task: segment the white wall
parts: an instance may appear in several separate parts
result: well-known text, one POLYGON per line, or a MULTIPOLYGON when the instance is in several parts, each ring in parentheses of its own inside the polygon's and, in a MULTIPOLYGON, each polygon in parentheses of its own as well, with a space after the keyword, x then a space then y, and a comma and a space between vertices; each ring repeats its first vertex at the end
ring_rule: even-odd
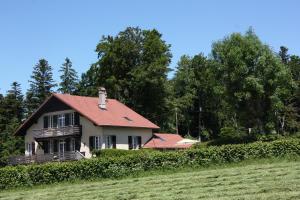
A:
POLYGON ((29 155, 29 152, 27 152, 26 144, 34 142, 35 144, 36 154, 42 154, 44 153, 42 149, 40 148, 38 148, 38 144, 34 139, 34 130, 38 130, 43 129, 43 117, 46 115, 54 115, 58 114, 74 112, 74 110, 65 110, 63 111, 51 112, 43 114, 37 121, 37 123, 35 123, 26 131, 25 140, 25 155, 29 155))
MULTIPOLYGON (((116 148, 119 149, 123 149, 128 150, 129 146, 128 145, 128 136, 141 136, 142 140, 142 147, 152 136, 152 129, 140 128, 136 128, 116 127, 104 127, 103 129, 103 133, 104 137, 107 135, 115 135, 116 137, 116 148)), ((105 146, 105 140, 103 140, 103 149, 105 146)))
POLYGON ((91 157, 91 153, 89 147, 89 137, 92 136, 100 136, 101 138, 101 142, 103 139, 103 128, 98 126, 95 126, 94 124, 84 117, 81 116, 80 119, 80 123, 82 126, 82 132, 81 143, 80 152, 85 152, 85 157, 89 158, 91 157))
MULTIPOLYGON (((80 116, 80 123, 82 126, 82 134, 81 141, 80 152, 85 152, 85 155, 88 159, 92 156, 90 151, 89 136, 100 136, 102 145, 102 149, 105 149, 105 136, 110 135, 116 135, 116 148, 121 149, 128 150, 128 136, 142 136, 142 147, 152 136, 152 129, 141 128, 111 127, 102 127, 96 126, 90 121, 84 117, 80 116)), ((25 144, 35 142, 36 154, 42 154, 44 153, 42 149, 38 149, 38 143, 34 139, 34 135, 33 137, 34 130, 39 130, 43 128, 43 117, 50 114, 51 115, 64 113, 69 112, 74 112, 74 110, 64 110, 66 111, 53 112, 44 114, 38 119, 37 123, 33 124, 27 131, 25 138, 25 144)), ((27 155, 30 154, 26 151, 25 154, 27 155)), ((25 148, 26 149, 26 145, 25 148)))

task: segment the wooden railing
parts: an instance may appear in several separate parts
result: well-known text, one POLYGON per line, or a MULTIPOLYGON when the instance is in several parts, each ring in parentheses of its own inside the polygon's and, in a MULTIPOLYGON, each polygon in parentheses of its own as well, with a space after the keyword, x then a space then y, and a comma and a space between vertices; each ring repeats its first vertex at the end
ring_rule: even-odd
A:
POLYGON ((78 151, 74 151, 76 152, 65 152, 62 154, 63 153, 44 154, 39 155, 23 156, 16 156, 9 158, 9 164, 12 165, 24 164, 37 163, 42 163, 56 161, 65 161, 80 160, 84 158, 84 155, 78 151))
POLYGON ((68 127, 50 128, 37 130, 33 130, 34 139, 35 138, 42 138, 55 137, 62 136, 77 135, 81 135, 82 130, 81 127, 82 126, 66 126, 68 127))

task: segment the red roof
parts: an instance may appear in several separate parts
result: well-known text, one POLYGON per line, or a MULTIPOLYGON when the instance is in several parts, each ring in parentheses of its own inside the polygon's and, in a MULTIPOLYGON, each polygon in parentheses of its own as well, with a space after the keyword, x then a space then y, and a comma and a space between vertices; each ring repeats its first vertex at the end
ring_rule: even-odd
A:
POLYGON ((192 146, 192 144, 179 144, 177 143, 184 139, 180 135, 176 134, 164 133, 155 133, 153 137, 143 146, 143 148, 147 148, 162 149, 179 149, 188 148, 192 146))
POLYGON ((102 109, 98 107, 98 97, 92 97, 78 96, 66 94, 61 94, 53 93, 24 123, 19 127, 15 134, 17 135, 22 134, 31 126, 44 111, 42 110, 46 107, 49 106, 53 108, 55 106, 46 103, 52 101, 59 102, 63 103, 91 121, 93 123, 98 126, 110 126, 129 127, 133 127, 154 129, 158 129, 158 126, 139 114, 120 102, 114 99, 107 99, 106 109, 102 109))
POLYGON ((107 99, 106 109, 100 109, 98 106, 98 97, 90 97, 78 96, 66 94, 57 94, 53 94, 53 95, 72 108, 87 118, 94 123, 99 126, 110 126, 133 127, 141 127, 145 128, 158 129, 159 127, 147 119, 137 113, 125 105, 118 101, 114 99, 107 99))

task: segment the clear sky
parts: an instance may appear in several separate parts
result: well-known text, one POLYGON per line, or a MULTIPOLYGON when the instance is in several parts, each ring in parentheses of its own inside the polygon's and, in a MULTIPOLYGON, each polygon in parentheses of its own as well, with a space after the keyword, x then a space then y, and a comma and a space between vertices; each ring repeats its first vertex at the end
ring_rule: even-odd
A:
POLYGON ((129 26, 138 26, 144 29, 157 28, 163 35, 163 40, 172 45, 171 49, 173 56, 171 67, 175 67, 182 54, 194 55, 203 51, 206 56, 210 53, 212 42, 220 39, 233 32, 245 32, 251 25, 262 41, 270 45, 276 52, 282 44, 287 46, 292 54, 300 55, 300 1, 296 0, 225 0, 193 0, 143 0, 112 0, 108 1, 76 0, 53 0, 49 1, 39 0, 0 0, 0 93, 4 93, 9 89, 12 82, 17 81, 21 83, 24 93, 29 86, 28 82, 33 68, 40 58, 46 58, 54 70, 54 80, 59 80, 58 71, 66 56, 72 60, 74 67, 80 74, 86 71, 92 63, 96 61, 97 56, 94 50, 102 35, 115 35, 129 26))

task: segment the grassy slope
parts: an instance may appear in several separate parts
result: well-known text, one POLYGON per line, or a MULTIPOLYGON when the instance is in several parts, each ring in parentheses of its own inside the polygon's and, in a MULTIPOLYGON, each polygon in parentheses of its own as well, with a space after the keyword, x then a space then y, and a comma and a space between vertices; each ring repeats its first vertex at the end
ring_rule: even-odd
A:
POLYGON ((150 199, 243 199, 300 199, 300 159, 295 161, 291 161, 284 160, 268 163, 270 161, 260 161, 255 164, 246 163, 242 164, 225 166, 212 169, 198 169, 175 173, 168 173, 164 175, 151 175, 139 178, 132 177, 120 180, 105 180, 93 182, 83 182, 68 184, 67 183, 48 186, 43 186, 25 189, 20 189, 0 192, 0 199, 91 199, 141 199, 145 200, 150 199))

